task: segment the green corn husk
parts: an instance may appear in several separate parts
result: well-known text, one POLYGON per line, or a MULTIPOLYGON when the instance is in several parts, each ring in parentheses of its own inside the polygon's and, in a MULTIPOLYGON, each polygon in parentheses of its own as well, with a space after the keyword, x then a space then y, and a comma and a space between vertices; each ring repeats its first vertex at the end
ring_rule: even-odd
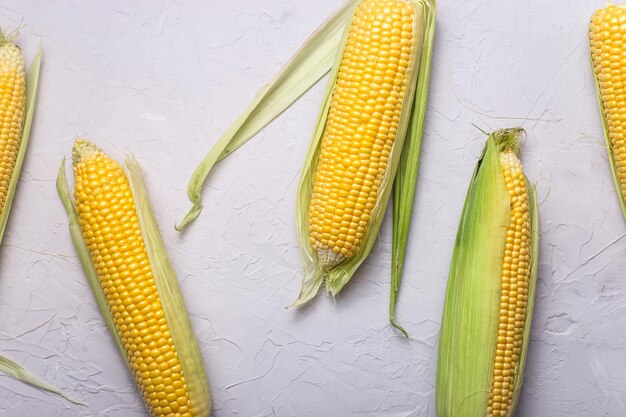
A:
POLYGON ((389 311, 389 319, 391 324, 406 336, 408 336, 407 332, 396 322, 395 315, 396 304, 403 268, 413 207, 419 164, 419 160, 424 129, 432 59, 435 28, 435 0, 430 3, 425 3, 426 16, 425 21, 425 39, 422 46, 421 63, 418 76, 415 101, 413 107, 414 114, 409 123, 405 147, 404 147, 393 187, 393 228, 391 274, 391 285, 389 311))
MULTIPOLYGON (((486 417, 492 379, 500 312, 500 300, 502 288, 502 268, 507 228, 511 217, 509 196, 505 187, 504 177, 498 154, 502 148, 517 148, 519 139, 523 134, 522 129, 509 129, 494 132, 489 137, 470 184, 459 226, 450 271, 440 334, 436 392, 437 417, 486 417)), ((508 416, 514 413, 522 383, 533 312, 537 273, 538 247, 538 230, 537 203, 535 189, 527 179, 531 231, 528 300, 520 361, 515 380, 513 400, 508 416)))
MULTIPOLYGON (((339 50, 326 94, 324 104, 312 142, 307 155, 299 188, 297 203, 297 227, 303 252, 305 274, 300 295, 293 305, 298 306, 304 304, 315 296, 324 281, 331 294, 335 297, 347 283, 370 252, 375 241, 390 197, 394 180, 398 181, 399 188, 407 194, 398 198, 396 204, 399 208, 398 212, 394 212, 394 226, 397 234, 394 238, 394 258, 393 267, 400 271, 407 239, 409 222, 413 201, 413 195, 417 174, 418 160, 424 124, 434 32, 435 5, 432 1, 410 0, 416 11, 415 49, 413 53, 410 74, 411 78, 407 85, 407 89, 396 140, 393 145, 386 174, 381 183, 377 205, 372 212, 366 236, 358 252, 352 257, 329 271, 324 270, 318 263, 317 257, 310 245, 308 226, 308 207, 312 189, 312 183, 328 112, 340 63, 346 45, 339 50)), ((398 285, 399 271, 395 276, 392 285, 398 285)), ((392 289, 392 299, 394 304, 397 291, 392 289)), ((346 26, 343 45, 348 34, 346 26)), ((389 320, 397 326, 391 315, 389 320)))
MULTIPOLYGON (((191 411, 194 416, 207 417, 211 415, 211 397, 201 352, 190 322, 176 275, 161 237, 148 197, 140 166, 134 157, 128 157, 124 167, 132 192, 142 232, 142 235, 163 309, 184 375, 192 407, 191 411)), ((117 332, 98 277, 91 260, 87 246, 82 234, 76 210, 68 191, 65 173, 65 160, 63 160, 57 178, 57 190, 69 216, 71 237, 80 259, 90 286, 106 324, 130 372, 131 367, 126 355, 124 346, 117 332)))

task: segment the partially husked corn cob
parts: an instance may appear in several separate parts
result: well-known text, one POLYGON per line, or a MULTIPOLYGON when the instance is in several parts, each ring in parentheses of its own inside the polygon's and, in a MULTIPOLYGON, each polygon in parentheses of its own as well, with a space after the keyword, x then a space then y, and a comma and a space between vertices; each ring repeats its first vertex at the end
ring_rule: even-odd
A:
MULTIPOLYGON (((396 176, 401 176, 401 186, 413 185, 417 174, 417 163, 423 127, 434 26, 434 0, 361 0, 356 2, 351 23, 347 25, 342 48, 335 64, 325 102, 307 157, 299 189, 298 204, 298 230, 305 260, 305 273, 301 292, 294 305, 301 305, 314 297, 323 283, 332 295, 337 295, 371 251, 383 218, 396 176)), ((394 247, 405 242, 413 195, 411 190, 401 204, 403 214, 402 233, 394 238, 394 247)), ((394 251, 394 286, 397 290, 399 263, 404 255, 394 251)))
POLYGON ((14 173, 18 151, 20 145, 22 128, 25 110, 25 100, 26 96, 24 60, 20 49, 3 35, 0 39, 0 212, 4 211, 10 184, 14 173))
MULTIPOLYGON (((127 175, 121 166, 88 141, 77 140, 72 154, 75 180, 74 195, 77 215, 85 242, 112 317, 115 328, 124 349, 128 363, 152 417, 191 417, 208 416, 210 406, 204 398, 192 398, 188 385, 188 379, 181 363, 180 352, 172 336, 170 324, 155 279, 143 236, 137 209, 127 175)), ((187 314, 181 311, 176 314, 187 314)))
POLYGON ((394 314, 407 241, 424 127, 435 27, 436 0, 354 0, 347 2, 320 27, 218 140, 196 168, 188 184, 187 194, 193 205, 176 229, 181 230, 197 218, 202 209, 201 189, 214 165, 229 156, 281 113, 329 71, 330 78, 316 128, 304 164, 297 195, 297 229, 305 267, 302 288, 294 306, 302 305, 313 298, 324 283, 333 297, 340 292, 372 250, 394 186, 394 233, 392 245, 392 288, 390 300, 390 322, 397 327, 394 314))
POLYGON ((516 154, 521 130, 503 130, 492 134, 469 190, 458 235, 450 276, 440 339, 437 391, 437 417, 509 417, 513 415, 523 378, 523 369, 532 313, 532 301, 536 276, 536 210, 532 186, 527 182, 521 163, 516 154))
POLYGON ((598 97, 602 114, 609 154, 612 163, 615 182, 624 214, 626 217, 626 61, 626 6, 621 4, 606 7, 595 12, 592 17, 589 28, 590 45, 592 62, 596 80, 598 97))
POLYGON ((350 258, 360 249, 372 218, 380 209, 380 190, 388 170, 391 151, 397 136, 409 79, 409 70, 416 40, 414 35, 416 15, 414 6, 406 0, 363 0, 358 7, 348 33, 346 47, 340 64, 321 143, 310 200, 308 224, 311 244, 323 268, 330 269, 350 258))

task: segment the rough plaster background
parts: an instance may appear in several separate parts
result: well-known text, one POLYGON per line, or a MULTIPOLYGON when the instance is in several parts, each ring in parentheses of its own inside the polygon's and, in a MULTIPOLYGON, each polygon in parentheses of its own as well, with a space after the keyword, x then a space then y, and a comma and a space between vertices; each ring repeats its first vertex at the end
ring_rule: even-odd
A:
POLYGON ((301 267, 294 223, 295 193, 300 170, 319 108, 325 80, 261 134, 215 170, 206 188, 203 215, 185 235, 176 234, 172 226, 189 207, 184 190, 192 169, 204 153, 322 20, 341 4, 341 0, 238 0, 127 2, 4 0, 0 6, 1 26, 25 25, 18 40, 30 60, 41 37, 45 46, 39 105, 31 145, 0 256, 0 351, 89 404, 77 407, 0 375, 0 416, 62 416, 137 417, 147 413, 101 320, 70 242, 66 217, 53 186, 58 165, 77 135, 88 136, 118 158, 132 150, 144 164, 152 199, 200 341, 212 386, 216 417, 433 416, 437 336, 453 242, 468 182, 484 140, 472 123, 486 130, 522 124, 529 131, 523 154, 528 176, 537 183, 541 205, 541 254, 538 293, 528 365, 518 416, 622 416, 626 413, 625 358, 626 296, 626 231, 611 179, 588 60, 586 26, 593 9, 605 6, 605 1, 550 0, 492 0, 440 1, 429 106, 411 242, 398 313, 412 337, 406 340, 387 325, 391 225, 387 221, 372 255, 336 302, 324 295, 301 311, 284 311, 299 291, 301 267))

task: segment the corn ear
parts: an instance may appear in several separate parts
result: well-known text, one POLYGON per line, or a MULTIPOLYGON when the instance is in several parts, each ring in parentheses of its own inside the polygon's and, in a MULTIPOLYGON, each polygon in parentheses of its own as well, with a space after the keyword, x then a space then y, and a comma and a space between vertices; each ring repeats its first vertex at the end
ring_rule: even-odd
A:
MULTIPOLYGON (((310 210, 317 167, 320 160, 321 149, 342 60, 349 40, 350 26, 348 26, 331 75, 331 82, 327 90, 324 103, 305 163, 298 193, 297 206, 297 227, 303 252, 305 275, 299 297, 293 305, 298 307, 314 297, 324 281, 331 295, 336 296, 347 283, 369 253, 376 239, 392 189, 392 185, 397 172, 409 185, 413 180, 413 186, 417 172, 417 160, 422 136, 429 78, 429 70, 434 30, 435 3, 431 1, 417 0, 406 0, 397 4, 408 4, 414 10, 413 27, 411 34, 413 38, 403 102, 395 136, 389 156, 389 161, 381 178, 375 204, 370 213, 360 245, 344 258, 330 264, 321 258, 320 252, 312 246, 312 237, 310 233, 310 210), (409 155, 414 158, 399 171, 398 170, 403 152, 407 152, 407 162, 409 155)), ((412 201, 411 195, 408 211, 405 215, 410 216, 412 201)), ((407 239, 397 238, 399 244, 407 239)), ((359 5, 366 3, 362 0, 359 5)))
POLYGON ((626 122, 624 118, 625 104, 623 100, 625 75, 623 63, 623 55, 625 50, 622 39, 626 34, 624 23, 626 19, 626 6, 622 4, 608 6, 595 12, 592 17, 589 26, 590 56, 597 96, 608 154, 615 186, 624 218, 626 219, 626 147, 623 130, 626 122))
POLYGON ((286 65, 283 69, 258 95, 246 110, 218 140, 196 168, 189 182, 187 190, 192 207, 181 222, 176 227, 180 232, 191 222, 197 218, 202 210, 201 194, 203 185, 214 165, 232 153, 283 112, 330 70, 335 58, 337 49, 342 38, 345 26, 351 16, 356 4, 356 0, 349 0, 336 13, 323 23, 286 65))
MULTIPOLYGON (((180 415, 199 417, 211 415, 211 399, 204 365, 199 347, 189 320, 177 279, 161 238, 148 198, 140 167, 133 157, 129 157, 123 170, 130 188, 141 232, 141 239, 149 261, 150 271, 157 289, 158 299, 167 323, 167 327, 175 352, 174 358, 180 366, 182 371, 171 370, 172 374, 180 372, 184 379, 185 392, 180 394, 190 400, 184 404, 188 411, 180 411, 180 415)), ((154 391, 158 395, 151 399, 145 390, 145 382, 141 363, 132 361, 121 336, 122 330, 117 326, 99 277, 91 257, 79 220, 79 215, 69 195, 65 178, 64 163, 62 163, 57 180, 57 189, 70 218, 70 233, 90 285, 106 323, 128 367, 142 391, 148 408, 153 416, 166 416, 170 406, 162 405, 160 411, 156 405, 159 391, 154 391)), ((159 365, 158 370, 150 371, 150 378, 164 379, 162 372, 169 372, 159 365)), ((166 391, 163 395, 167 402, 172 403, 173 399, 167 399, 166 391)), ((136 354, 143 355, 143 351, 139 350, 136 354)), ((87 146, 94 146, 87 142, 87 146)), ((171 359, 166 363, 170 365, 171 359)))
POLYGON ((460 222, 451 265, 439 341, 436 394, 437 417, 483 417, 488 416, 511 417, 514 413, 522 383, 534 303, 538 252, 538 225, 536 196, 533 186, 525 179, 528 202, 516 200, 522 205, 513 207, 513 200, 509 195, 506 176, 500 158, 503 151, 517 152, 519 138, 524 132, 520 129, 509 129, 494 132, 489 137, 470 184, 460 222), (528 242, 527 295, 523 297, 522 285, 511 279, 504 284, 503 265, 511 265, 510 259, 520 249, 514 249, 508 229, 511 222, 513 210, 517 216, 525 206, 528 210, 530 231, 528 239, 515 235, 515 239, 528 242), (525 307, 512 317, 521 324, 521 341, 512 350, 496 347, 502 340, 509 341, 508 325, 501 326, 501 308, 507 312, 503 303, 513 296, 513 290, 524 300, 515 305, 525 307), (509 354, 510 363, 503 368, 499 359, 509 354), (505 387, 507 392, 507 399, 497 397, 505 387), (494 407, 494 399, 499 405, 494 407))

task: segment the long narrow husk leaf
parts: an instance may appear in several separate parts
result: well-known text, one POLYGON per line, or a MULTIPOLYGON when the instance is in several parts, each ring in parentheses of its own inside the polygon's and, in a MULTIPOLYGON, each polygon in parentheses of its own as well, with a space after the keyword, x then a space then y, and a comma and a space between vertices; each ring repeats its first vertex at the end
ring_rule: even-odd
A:
MULTIPOLYGON (((414 52, 411 61, 407 92, 405 96, 406 104, 403 108, 398 128, 398 134, 390 155, 389 166, 381 182, 377 205, 372 212, 370 224, 363 242, 358 252, 351 258, 330 271, 323 271, 317 261, 317 257, 309 243, 308 218, 308 207, 312 190, 312 183, 318 158, 323 134, 341 59, 342 59, 349 27, 347 26, 338 52, 324 100, 324 105, 318 119, 318 124, 306 157, 297 198, 297 229, 302 247, 304 266, 304 277, 300 294, 293 306, 298 306, 304 304, 313 298, 324 281, 330 293, 335 297, 347 283, 370 252, 375 242, 392 189, 392 183, 399 165, 405 138, 411 121, 419 113, 413 111, 417 97, 418 76, 423 72, 422 64, 426 65, 430 62, 422 62, 422 45, 426 41, 429 9, 424 0, 410 0, 415 7, 416 20, 414 52)), ((419 97, 420 102, 424 97, 419 97)))
POLYGON ((38 389, 49 392, 53 394, 58 395, 70 402, 79 405, 87 405, 84 403, 73 399, 55 387, 45 382, 31 374, 19 364, 3 356, 0 356, 0 371, 1 371, 20 381, 32 386, 38 389))
POLYGON ((126 159, 125 170, 129 181, 138 215, 144 242, 159 295, 174 344, 183 370, 191 404, 191 414, 200 417, 209 417, 211 413, 211 398, 203 358, 187 312, 177 278, 159 231, 148 196, 141 169, 135 158, 131 156, 126 159))
POLYGON ((215 144, 196 168, 189 182, 187 191, 192 207, 176 229, 180 231, 197 218, 202 209, 201 194, 203 185, 214 165, 232 153, 288 108, 303 94, 307 91, 330 70, 335 58, 337 49, 342 38, 345 25, 350 19, 357 2, 350 0, 320 26, 282 70, 258 95, 251 104, 215 144))
POLYGON ((503 255, 507 229, 510 219, 510 205, 496 143, 492 135, 488 139, 484 152, 478 163, 468 191, 460 222, 452 258, 439 341, 436 400, 437 416, 442 417, 484 417, 487 409, 498 329, 503 255))
POLYGON ((606 114, 604 110, 599 82, 593 63, 593 59, 590 55, 592 71, 594 75, 594 83, 596 90, 596 94, 598 105, 600 110, 606 148, 608 153, 614 185, 617 192, 621 210, 624 217, 626 220, 626 198, 624 195, 621 182, 619 177, 618 168, 615 158, 615 154, 613 150, 613 146, 610 138, 610 134, 606 114))
POLYGON ((21 132, 20 141, 15 163, 13 174, 7 192, 6 202, 3 210, 0 214, 0 242, 1 242, 5 231, 9 215, 25 157, 34 118, 36 101, 39 81, 42 53, 42 45, 40 44, 38 51, 30 66, 25 79, 26 84, 25 115, 21 132))
POLYGON ((394 181, 393 212, 392 260, 391 267, 391 285, 389 311, 389 319, 391 324, 408 337, 407 331, 395 321, 395 311, 397 299, 403 268, 412 212, 419 165, 419 159, 424 129, 433 50, 435 28, 436 0, 424 0, 425 12, 425 33, 419 70, 413 114, 409 127, 397 174, 394 181))
POLYGON ((56 184, 57 191, 69 217, 69 227, 71 238, 86 276, 87 281, 96 301, 110 334, 113 338, 129 370, 131 369, 125 350, 124 346, 116 330, 113 317, 109 308, 96 271, 94 267, 85 241, 80 226, 77 213, 72 199, 68 191, 65 170, 65 157, 60 166, 57 177, 56 184))

